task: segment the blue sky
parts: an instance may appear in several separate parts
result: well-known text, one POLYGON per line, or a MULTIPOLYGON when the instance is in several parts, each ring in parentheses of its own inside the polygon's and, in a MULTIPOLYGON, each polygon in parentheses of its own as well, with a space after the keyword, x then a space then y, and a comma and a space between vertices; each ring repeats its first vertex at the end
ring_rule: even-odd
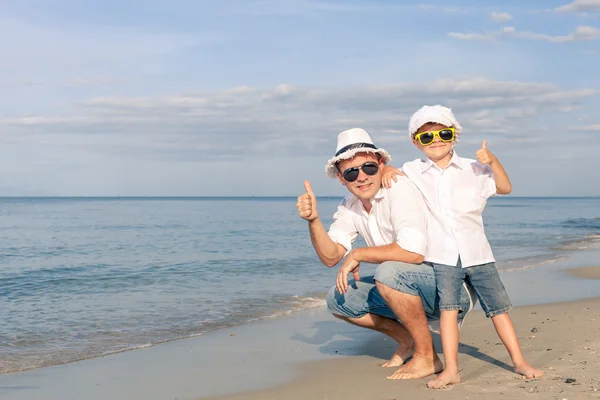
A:
POLYGON ((388 149, 396 166, 420 156, 406 134, 409 116, 424 104, 442 104, 452 107, 465 130, 456 152, 470 158, 485 139, 511 175, 515 196, 600 195, 600 112, 600 0, 522 2, 513 0, 444 2, 299 0, 139 1, 22 0, 0 4, 0 195, 299 195, 305 178, 310 180, 317 195, 344 195, 344 188, 324 175, 324 165, 335 150, 337 133, 356 126, 367 129, 378 146, 388 149))

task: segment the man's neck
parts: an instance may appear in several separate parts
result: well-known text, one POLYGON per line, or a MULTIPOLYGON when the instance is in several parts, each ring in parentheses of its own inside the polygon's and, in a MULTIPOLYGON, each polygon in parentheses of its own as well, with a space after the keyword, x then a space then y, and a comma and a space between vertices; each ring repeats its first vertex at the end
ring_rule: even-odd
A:
POLYGON ((371 200, 367 200, 361 199, 360 200, 367 213, 370 214, 371 208, 372 210, 372 205, 371 200))

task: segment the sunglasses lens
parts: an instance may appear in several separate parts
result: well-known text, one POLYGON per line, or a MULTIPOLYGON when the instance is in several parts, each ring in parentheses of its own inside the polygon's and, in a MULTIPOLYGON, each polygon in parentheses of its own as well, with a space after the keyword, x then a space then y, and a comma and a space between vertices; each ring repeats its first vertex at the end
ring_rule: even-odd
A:
POLYGON ((443 130, 439 131, 439 135, 442 140, 446 141, 450 141, 454 138, 454 134, 453 131, 448 129, 449 130, 443 130))
POLYGON ((352 168, 345 170, 342 175, 345 180, 349 182, 353 182, 357 179, 359 175, 359 171, 358 168, 352 168))
POLYGON ((432 133, 426 132, 428 133, 424 133, 419 136, 419 140, 423 145, 427 145, 433 142, 434 138, 434 136, 432 133))
POLYGON ((368 175, 371 176, 377 174, 379 168, 377 164, 373 163, 367 163, 362 166, 362 168, 363 172, 368 175))

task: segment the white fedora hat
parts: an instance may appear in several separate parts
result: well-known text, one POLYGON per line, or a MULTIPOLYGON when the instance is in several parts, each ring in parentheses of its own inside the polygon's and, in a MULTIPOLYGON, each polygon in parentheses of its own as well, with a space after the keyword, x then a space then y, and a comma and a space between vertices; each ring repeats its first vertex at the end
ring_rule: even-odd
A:
POLYGON ((440 105, 428 106, 426 105, 421 108, 411 116, 408 127, 410 140, 412 141, 415 133, 424 125, 428 123, 436 123, 455 128, 455 139, 457 142, 462 132, 462 128, 456 119, 451 109, 440 105))
POLYGON ((354 128, 341 132, 338 136, 336 152, 334 157, 330 159, 325 167, 326 174, 331 178, 336 178, 338 171, 336 164, 338 161, 352 158, 358 153, 362 153, 367 152, 380 154, 386 165, 391 159, 391 157, 387 151, 381 148, 377 148, 369 135, 364 129, 358 128, 354 128))

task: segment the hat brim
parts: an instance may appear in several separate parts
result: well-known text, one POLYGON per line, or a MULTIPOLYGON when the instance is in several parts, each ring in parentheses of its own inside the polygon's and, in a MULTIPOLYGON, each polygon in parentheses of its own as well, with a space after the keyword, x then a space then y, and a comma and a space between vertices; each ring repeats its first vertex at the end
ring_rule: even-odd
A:
POLYGON ((381 148, 376 149, 364 148, 356 148, 347 151, 337 156, 330 159, 325 167, 325 171, 328 177, 333 179, 337 177, 338 171, 336 167, 336 163, 342 160, 349 159, 353 157, 358 153, 375 153, 380 154, 383 160, 386 165, 391 161, 391 157, 385 149, 381 148))

